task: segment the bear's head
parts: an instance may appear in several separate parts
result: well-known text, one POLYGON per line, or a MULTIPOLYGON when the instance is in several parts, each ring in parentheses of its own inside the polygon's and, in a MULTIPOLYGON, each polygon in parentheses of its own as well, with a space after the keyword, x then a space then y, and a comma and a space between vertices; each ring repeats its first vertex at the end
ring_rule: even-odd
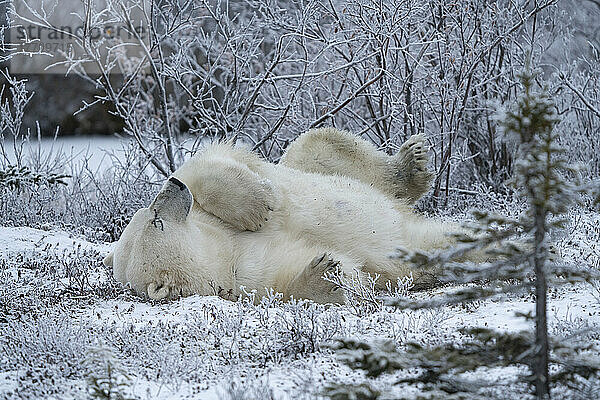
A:
POLYGON ((148 208, 138 210, 114 246, 113 250, 104 260, 105 265, 112 266, 115 279, 125 284, 129 283, 138 294, 157 300, 189 295, 193 293, 209 294, 211 278, 209 269, 211 250, 211 238, 188 219, 193 205, 192 194, 184 183, 171 176, 148 208))

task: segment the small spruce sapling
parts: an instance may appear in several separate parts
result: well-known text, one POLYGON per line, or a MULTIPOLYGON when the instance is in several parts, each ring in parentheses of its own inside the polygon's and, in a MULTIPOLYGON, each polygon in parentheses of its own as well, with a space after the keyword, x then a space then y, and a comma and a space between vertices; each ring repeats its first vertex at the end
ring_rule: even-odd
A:
POLYGON ((127 394, 130 390, 132 384, 131 379, 120 365, 114 354, 109 348, 99 346, 90 348, 85 364, 90 372, 88 376, 88 391, 92 399, 113 400, 132 400, 136 397, 131 397, 127 394))
MULTIPOLYGON (((553 341, 548 335, 546 312, 546 296, 548 284, 598 280, 598 272, 548 263, 550 232, 565 225, 565 213, 578 199, 584 188, 579 182, 568 182, 567 177, 578 177, 577 170, 566 164, 562 157, 563 149, 557 146, 556 118, 552 102, 544 93, 536 93, 533 74, 524 72, 521 76, 523 94, 501 122, 507 135, 515 136, 520 146, 520 157, 516 163, 514 180, 528 200, 528 211, 517 218, 508 218, 485 211, 474 212, 475 222, 465 226, 469 233, 456 234, 457 244, 442 252, 431 254, 400 249, 397 255, 418 268, 439 266, 440 281, 466 284, 433 299, 417 300, 406 298, 389 299, 388 304, 400 308, 417 309, 432 308, 513 293, 536 293, 536 313, 521 316, 535 321, 535 332, 503 333, 487 328, 461 329, 467 339, 461 344, 451 343, 433 347, 425 347, 416 343, 409 343, 399 352, 392 343, 366 343, 352 339, 341 340, 335 345, 341 360, 352 368, 366 371, 369 378, 396 371, 420 371, 416 374, 407 374, 397 383, 415 385, 430 398, 470 398, 486 387, 498 385, 498 381, 486 382, 463 378, 462 374, 483 367, 525 366, 531 373, 514 384, 512 390, 523 395, 533 386, 536 399, 548 399, 553 385, 561 384, 576 391, 577 383, 599 375, 600 358, 590 353, 590 346, 586 344, 553 341), (463 254, 477 250, 489 256, 488 262, 480 264, 458 262, 463 254), (555 373, 549 374, 549 363, 556 365, 555 373)), ((326 392, 336 398, 353 398, 352 388, 348 388, 344 397, 339 387, 332 387, 326 392)), ((378 398, 374 390, 361 398, 378 398)))

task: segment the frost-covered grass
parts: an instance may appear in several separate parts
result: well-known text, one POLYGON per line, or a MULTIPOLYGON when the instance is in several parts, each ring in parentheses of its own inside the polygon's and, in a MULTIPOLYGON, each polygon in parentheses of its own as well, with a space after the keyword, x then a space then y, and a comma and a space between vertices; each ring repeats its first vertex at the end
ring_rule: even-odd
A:
MULTIPOLYGON (((206 139, 237 137, 271 160, 278 160, 291 140, 309 127, 331 124, 359 134, 390 153, 412 134, 424 131, 432 151, 432 166, 437 176, 433 190, 417 208, 452 220, 462 220, 472 206, 516 217, 525 209, 525 203, 504 187, 513 170, 516 148, 496 123, 497 115, 519 92, 515 78, 525 66, 545 70, 541 86, 548 86, 561 119, 559 144, 567 149, 567 160, 587 164, 586 178, 597 179, 600 173, 600 79, 596 1, 575 1, 501 2, 362 1, 309 1, 191 2, 194 10, 182 12, 180 1, 161 1, 159 30, 147 21, 160 51, 151 51, 139 66, 119 51, 115 58, 95 59, 105 42, 88 40, 86 35, 109 24, 129 18, 129 11, 145 2, 133 0, 124 9, 118 1, 101 2, 112 6, 98 10, 79 8, 79 14, 92 24, 80 42, 87 50, 66 64, 79 67, 90 60, 131 79, 102 81, 88 75, 102 91, 96 100, 110 107, 125 123, 124 135, 135 140, 116 156, 75 157, 68 149, 28 146, 30 132, 22 124, 25 113, 35 121, 41 116, 26 107, 31 95, 24 80, 3 74, 0 101, 0 398, 220 398, 225 399, 316 398, 332 384, 368 384, 393 398, 412 398, 415 390, 394 384, 405 371, 373 381, 341 364, 329 346, 338 337, 390 341, 401 350, 409 342, 436 345, 468 341, 459 328, 481 326, 512 332, 533 327, 514 313, 526 314, 534 309, 533 295, 514 295, 421 311, 398 310, 383 306, 368 289, 346 306, 322 306, 309 303, 282 303, 274 293, 255 303, 262 292, 233 303, 217 298, 195 296, 170 303, 153 303, 136 296, 115 281, 100 261, 139 207, 147 205, 160 186, 157 170, 166 176, 206 139)), ((600 283, 551 288, 549 294, 550 333, 560 340, 589 341, 591 352, 599 352, 600 283)), ((600 270, 600 214, 584 208, 572 211, 565 235, 555 240, 565 262, 600 270)), ((518 369, 481 369, 463 378, 504 383, 502 390, 480 396, 519 399, 525 385, 518 369)), ((600 390, 597 382, 582 384, 580 394, 565 389, 554 398, 595 398, 600 390)), ((408 296, 432 298, 457 287, 449 286, 408 296)), ((49 7, 41 11, 33 26, 48 28, 49 7)), ((51 110, 57 106, 44 95, 41 102, 51 110)))
MULTIPOLYGON (((88 140, 88 146, 62 145, 52 142, 43 142, 44 147, 38 147, 38 143, 27 138, 22 140, 23 146, 20 156, 28 169, 41 178, 35 182, 18 169, 6 180, 2 181, 2 173, 9 170, 11 163, 0 163, 0 226, 25 226, 42 229, 58 228, 71 233, 78 233, 95 242, 111 242, 117 240, 135 211, 148 204, 161 186, 152 172, 147 170, 147 162, 138 159, 131 142, 114 140, 109 147, 105 139, 99 143, 94 140, 88 140), (63 176, 64 185, 54 183, 47 178, 55 176, 63 176), (90 152, 89 147, 96 149, 90 152)), ((3 148, 10 148, 11 144, 7 139, 3 148)), ((10 161, 15 155, 7 152, 6 156, 10 161)))
MULTIPOLYGON (((481 326, 509 332, 532 329, 532 324, 517 315, 534 311, 534 295, 508 295, 430 310, 408 311, 373 303, 368 288, 363 299, 354 296, 351 305, 326 306, 303 302, 282 302, 275 293, 250 293, 236 304, 216 297, 194 296, 172 302, 156 303, 139 297, 112 279, 112 273, 101 262, 137 208, 149 203, 161 181, 145 171, 143 162, 126 146, 108 169, 91 169, 85 157, 65 163, 55 162, 65 156, 59 151, 28 155, 27 163, 40 176, 67 175, 66 185, 42 180, 21 179, 19 186, 0 184, 0 398, 38 398, 267 399, 309 399, 321 397, 329 388, 339 384, 366 385, 393 398, 415 398, 415 389, 395 384, 400 377, 416 371, 402 371, 373 380, 345 366, 331 348, 337 338, 354 338, 367 341, 390 341, 401 350, 409 341, 424 345, 459 344, 469 339, 460 328, 481 326)), ((549 296, 550 334, 559 340, 582 340, 591 343, 590 351, 600 352, 600 285, 580 284, 550 289, 549 296)), ((589 209, 572 209, 564 234, 555 240, 564 262, 600 270, 600 214, 589 209)), ((475 186, 470 193, 454 194, 443 212, 437 212, 439 218, 463 220, 476 199, 476 206, 514 217, 525 211, 525 203, 517 197, 496 194, 484 187, 475 186)), ((480 394, 495 398, 521 398, 525 386, 520 374, 527 372, 513 368, 479 369, 463 378, 501 383, 504 389, 480 394)), ((592 398, 585 393, 596 393, 600 385, 594 381, 581 385, 583 392, 561 391, 554 398, 592 398)), ((435 297, 458 287, 451 285, 433 290, 407 294, 415 298, 435 297)), ((429 214, 433 208, 425 201, 418 207, 429 214)))
MULTIPOLYGON (((406 311, 389 308, 363 313, 355 306, 326 306, 303 302, 283 302, 271 292, 259 302, 252 301, 252 294, 235 303, 215 297, 194 296, 172 302, 154 303, 136 296, 116 282, 100 261, 110 247, 93 236, 95 244, 65 229, 48 231, 20 227, 1 227, 0 235, 0 398, 121 398, 142 398, 165 399, 188 398, 252 399, 317 398, 332 384, 369 382, 372 388, 388 391, 405 371, 373 381, 341 364, 329 347, 337 337, 351 337, 368 340, 390 340, 400 348, 409 341, 424 344, 459 343, 466 339, 458 328, 480 326, 513 332, 533 327, 514 314, 534 311, 533 296, 504 297, 444 307, 436 310, 406 311)), ((549 294, 550 333, 561 340, 576 338, 589 341, 593 352, 600 348, 600 287, 587 284, 552 288, 549 294)), ((557 244, 564 260, 595 268, 600 266, 600 215, 574 210, 566 234, 557 244)), ((517 375, 523 371, 504 369, 482 369, 464 377, 479 380, 499 380, 505 383, 504 392, 494 395, 509 397, 509 392, 524 390, 517 375)), ((455 287, 449 286, 425 292, 408 294, 417 297, 437 296, 455 287)), ((410 398, 415 389, 406 390, 400 385, 393 388, 396 398, 410 398)), ((556 398, 575 398, 573 392, 556 393, 556 398)), ((590 394, 598 388, 590 385, 590 394)))

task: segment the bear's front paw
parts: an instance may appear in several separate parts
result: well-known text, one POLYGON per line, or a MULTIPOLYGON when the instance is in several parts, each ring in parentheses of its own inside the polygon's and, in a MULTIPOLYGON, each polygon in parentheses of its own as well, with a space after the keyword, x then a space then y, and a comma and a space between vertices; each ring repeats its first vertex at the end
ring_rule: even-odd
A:
POLYGON ((247 203, 242 207, 243 211, 239 219, 239 223, 242 230, 256 231, 262 228, 269 219, 273 210, 278 206, 278 196, 275 189, 269 180, 262 180, 247 203))
POLYGON ((147 293, 150 299, 155 300, 162 300, 168 297, 170 292, 170 288, 162 283, 152 282, 147 287, 147 293))
POLYGON ((183 287, 179 287, 175 285, 166 283, 162 281, 156 281, 148 284, 146 289, 146 293, 150 299, 158 301, 163 300, 174 300, 183 297, 189 296, 193 294, 190 290, 183 287))
POLYGON ((429 170, 427 166, 429 158, 428 153, 429 150, 425 143, 425 137, 422 135, 413 135, 404 143, 398 152, 393 158, 391 163, 393 184, 398 186, 399 190, 396 196, 400 198, 406 198, 412 203, 419 199, 423 194, 429 190, 434 174, 429 170))

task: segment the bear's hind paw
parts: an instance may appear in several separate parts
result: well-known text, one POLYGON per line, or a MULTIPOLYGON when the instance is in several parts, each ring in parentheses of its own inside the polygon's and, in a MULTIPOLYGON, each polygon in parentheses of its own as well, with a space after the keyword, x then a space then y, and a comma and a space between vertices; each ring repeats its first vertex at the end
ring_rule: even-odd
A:
POLYGON ((393 158, 392 167, 393 183, 401 188, 397 196, 403 198, 407 198, 411 203, 419 199, 423 194, 429 190, 434 174, 429 170, 427 166, 429 159, 428 153, 429 149, 425 142, 425 137, 422 135, 413 135, 403 144, 398 152, 393 158))
POLYGON ((345 301, 344 293, 339 286, 332 282, 323 278, 326 276, 338 273, 340 268, 340 262, 335 260, 328 253, 324 253, 316 257, 310 262, 308 266, 303 272, 300 278, 304 290, 309 289, 311 294, 305 297, 315 300, 320 303, 334 303, 343 304, 345 301))

